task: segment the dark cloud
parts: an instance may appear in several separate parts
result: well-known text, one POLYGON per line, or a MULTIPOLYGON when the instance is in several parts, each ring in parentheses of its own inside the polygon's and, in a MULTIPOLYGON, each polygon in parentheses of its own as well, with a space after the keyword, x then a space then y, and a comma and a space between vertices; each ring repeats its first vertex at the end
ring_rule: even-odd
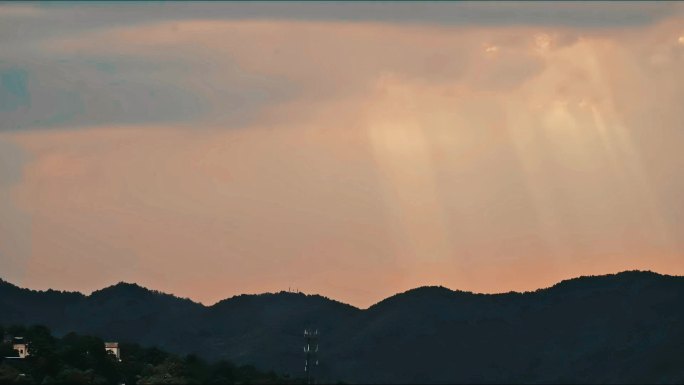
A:
POLYGON ((165 20, 201 19, 271 19, 405 23, 435 24, 451 26, 497 26, 528 25, 553 27, 602 28, 647 25, 682 11, 682 7, 675 3, 635 2, 530 2, 526 3, 504 2, 427 2, 195 2, 90 3, 78 2, 47 2, 36 5, 2 5, 6 9, 24 9, 28 12, 0 12, 0 41, 9 42, 54 34, 78 34, 84 30, 165 20))
MULTIPOLYGON (((531 2, 526 3, 504 2, 314 2, 264 2, 207 3, 141 3, 137 4, 103 3, 93 5, 80 3, 46 3, 42 5, 47 9, 68 9, 78 14, 87 14, 101 22, 119 23, 128 20, 207 18, 240 19, 265 18, 307 20, 378 21, 404 23, 430 23, 450 25, 514 25, 518 24, 581 27, 606 27, 650 24, 671 14, 678 8, 673 3, 621 2, 531 2)), ((94 23, 94 20, 83 20, 84 23, 94 23)))
POLYGON ((5 111, 14 111, 21 107, 29 107, 31 102, 30 94, 29 94, 27 86, 27 79, 28 75, 25 70, 18 68, 10 68, 5 70, 0 70, 0 112, 5 111))
POLYGON ((130 124, 174 122, 189 122, 208 115, 222 118, 222 122, 231 127, 241 126, 251 121, 262 107, 285 97, 288 92, 287 84, 270 79, 246 75, 236 66, 223 68, 224 81, 212 83, 212 78, 201 65, 158 61, 150 62, 125 56, 105 57, 81 55, 68 58, 45 55, 39 60, 17 60, 18 64, 6 69, 0 68, 0 131, 40 128, 73 128, 111 124, 130 124))
MULTIPOLYGON (((137 58, 114 53, 108 56, 83 53, 58 54, 45 52, 48 39, 82 36, 101 30, 164 21, 196 19, 232 20, 249 19, 373 22, 408 24, 434 24, 450 26, 501 26, 522 25, 558 27, 563 26, 587 29, 648 25, 682 10, 677 3, 605 2, 588 3, 572 2, 497 3, 413 2, 274 2, 234 3, 214 2, 200 3, 162 2, 122 3, 47 2, 35 4, 4 4, 0 5, 0 108, 0 131, 40 127, 72 127, 116 123, 175 122, 196 119, 211 110, 213 117, 219 116, 232 126, 238 126, 250 121, 266 105, 285 98, 297 90, 285 80, 248 75, 235 66, 222 69, 228 80, 218 84, 208 75, 200 62, 191 58, 163 59, 147 63, 137 58)), ((511 61, 508 66, 483 81, 499 83, 501 79, 516 84, 530 75, 525 62, 511 61)), ((437 55, 426 62, 426 76, 454 76, 460 61, 437 55)), ((321 94, 330 90, 328 83, 320 82, 321 94)))

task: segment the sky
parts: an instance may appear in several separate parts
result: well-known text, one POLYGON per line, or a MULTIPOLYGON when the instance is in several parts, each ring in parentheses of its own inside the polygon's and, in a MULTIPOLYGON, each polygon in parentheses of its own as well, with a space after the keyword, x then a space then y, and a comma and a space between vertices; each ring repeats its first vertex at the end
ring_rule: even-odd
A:
POLYGON ((89 292, 124 280, 209 304, 237 294, 294 290, 321 294, 362 308, 414 286, 433 285, 484 293, 533 290, 573 277, 637 269, 684 275, 684 5, 677 2, 580 2, 220 3, 147 2, 75 3, 0 3, 0 277, 23 287, 89 292))

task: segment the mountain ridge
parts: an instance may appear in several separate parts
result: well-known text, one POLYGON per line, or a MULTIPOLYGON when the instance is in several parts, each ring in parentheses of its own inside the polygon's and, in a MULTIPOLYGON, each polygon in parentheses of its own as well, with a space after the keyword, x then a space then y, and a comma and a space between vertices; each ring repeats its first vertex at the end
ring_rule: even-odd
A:
POLYGON ((364 310, 318 295, 286 292, 237 295, 208 306, 134 284, 118 283, 86 295, 80 293, 23 289, 9 283, 0 283, 0 324, 45 324, 59 335, 73 332, 95 335, 114 341, 138 343, 184 354, 193 353, 210 360, 224 359, 296 376, 302 374, 302 330, 311 326, 320 330, 320 380, 369 383, 540 382, 604 383, 684 382, 684 294, 684 278, 645 271, 629 271, 608 275, 577 277, 535 291, 488 294, 457 291, 438 286, 418 287, 389 297, 364 310))
POLYGON ((383 302, 395 297, 427 289, 441 289, 451 293, 455 293, 478 296, 501 296, 519 294, 531 294, 553 289, 559 286, 568 285, 580 281, 592 280, 598 278, 624 277, 630 275, 651 276, 669 278, 684 278, 682 275, 663 274, 649 270, 626 270, 621 272, 595 275, 585 275, 561 280, 550 286, 538 288, 533 290, 519 291, 512 290, 507 292, 485 293, 450 288, 440 285, 430 285, 420 286, 400 292, 380 300, 364 309, 320 294, 309 294, 297 291, 286 291, 236 294, 217 301, 210 305, 185 297, 149 288, 134 282, 121 281, 102 288, 94 290, 89 294, 78 291, 48 289, 40 290, 22 287, 0 277, 0 287, 6 286, 35 293, 55 293, 76 295, 87 297, 105 292, 122 288, 131 289, 188 301, 206 308, 210 308, 233 299, 245 297, 250 297, 287 295, 311 297, 318 297, 360 310, 367 310, 383 302))

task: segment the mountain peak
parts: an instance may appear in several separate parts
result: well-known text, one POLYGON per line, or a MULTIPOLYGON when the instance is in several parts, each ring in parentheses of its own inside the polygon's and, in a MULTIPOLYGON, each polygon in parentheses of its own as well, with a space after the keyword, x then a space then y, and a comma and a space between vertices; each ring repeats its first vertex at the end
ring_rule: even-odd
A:
POLYGON ((90 297, 115 296, 144 296, 152 293, 152 291, 135 283, 130 283, 121 281, 115 284, 92 292, 90 297))
POLYGON ((216 308, 220 308, 237 304, 243 304, 247 303, 265 305, 274 304, 287 305, 287 304, 295 306, 300 305, 325 304, 359 310, 356 307, 318 294, 308 294, 301 292, 282 291, 278 292, 270 292, 258 294, 242 294, 230 297, 220 301, 209 307, 216 308))
POLYGON ((663 275, 652 271, 644 270, 630 270, 612 274, 598 275, 589 275, 563 280, 548 288, 538 289, 534 292, 579 288, 586 290, 593 289, 600 287, 605 287, 630 286, 636 284, 642 284, 656 281, 670 281, 678 276, 663 275))

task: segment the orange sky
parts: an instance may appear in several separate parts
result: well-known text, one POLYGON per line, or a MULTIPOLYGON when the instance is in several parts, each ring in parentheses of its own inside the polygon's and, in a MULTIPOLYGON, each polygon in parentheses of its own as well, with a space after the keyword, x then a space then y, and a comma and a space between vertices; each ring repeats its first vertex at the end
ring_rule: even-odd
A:
MULTIPOLYGON (((234 295, 296 288, 364 307, 385 297, 416 286, 439 284, 455 289, 488 292, 537 289, 573 276, 641 269, 684 275, 684 151, 684 117, 684 13, 677 3, 661 15, 658 6, 639 3, 625 11, 657 15, 636 24, 587 25, 530 19, 512 24, 487 22, 455 23, 396 20, 338 20, 320 17, 158 17, 127 22, 129 5, 74 8, 0 5, 0 20, 37 24, 24 40, 0 40, 0 76, 0 259, 3 278, 26 287, 89 291, 124 280, 209 303, 234 295), (63 20, 89 13, 110 23, 67 27, 63 20)), ((577 12, 619 12, 620 3, 576 4, 577 12)), ((535 13, 521 5, 516 14, 535 13)))

